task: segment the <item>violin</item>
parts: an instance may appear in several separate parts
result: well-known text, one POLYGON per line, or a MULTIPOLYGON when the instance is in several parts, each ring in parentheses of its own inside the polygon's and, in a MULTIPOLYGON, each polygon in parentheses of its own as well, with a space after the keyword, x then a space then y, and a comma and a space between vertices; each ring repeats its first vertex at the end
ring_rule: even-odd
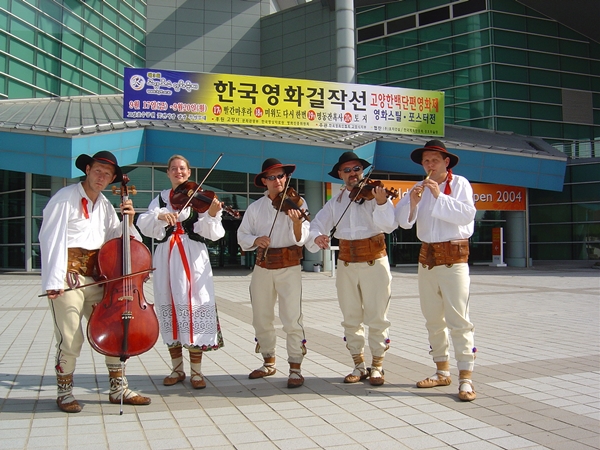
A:
POLYGON ((366 179, 361 189, 360 184, 352 189, 349 195, 351 199, 355 202, 362 204, 365 200, 370 200, 374 199, 374 191, 373 191, 375 187, 381 187, 385 189, 386 194, 387 198, 395 199, 398 198, 399 194, 398 190, 394 188, 386 189, 383 184, 381 180, 377 180, 366 179))
MULTIPOLYGON (((199 213, 203 213, 208 210, 213 200, 216 196, 215 192, 207 190, 203 190, 198 184, 190 181, 186 181, 175 188, 171 199, 171 203, 174 208, 181 210, 186 206, 189 206, 199 213)), ((240 213, 236 210, 226 205, 222 205, 222 209, 236 219, 240 219, 240 213)))
MULTIPOLYGON (((95 350, 104 355, 118 357, 124 362, 130 357, 144 353, 154 347, 159 335, 159 325, 153 304, 147 303, 144 296, 143 283, 148 280, 152 262, 152 256, 147 246, 141 242, 129 237, 129 219, 124 216, 122 237, 109 240, 98 251, 98 265, 101 279, 105 280, 103 298, 93 309, 87 325, 87 334, 90 344, 95 350)), ((120 194, 123 203, 128 199, 127 183, 130 179, 124 174, 120 194)))
POLYGON ((276 196, 272 201, 272 205, 276 210, 284 212, 287 214, 289 210, 300 210, 302 218, 306 221, 310 221, 308 212, 300 207, 304 204, 304 201, 296 191, 293 187, 289 187, 284 191, 283 191, 276 196))

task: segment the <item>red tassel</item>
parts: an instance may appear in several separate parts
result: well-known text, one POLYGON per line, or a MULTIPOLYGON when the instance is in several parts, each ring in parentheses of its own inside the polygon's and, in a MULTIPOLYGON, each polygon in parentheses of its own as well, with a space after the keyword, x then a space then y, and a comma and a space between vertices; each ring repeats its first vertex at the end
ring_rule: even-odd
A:
POLYGON ((451 188, 450 184, 453 178, 452 173, 452 169, 448 169, 448 173, 447 177, 446 184, 444 191, 444 194, 449 195, 451 194, 451 188))
POLYGON ((87 207, 88 202, 86 198, 82 198, 82 203, 83 213, 86 219, 89 219, 89 215, 87 207))

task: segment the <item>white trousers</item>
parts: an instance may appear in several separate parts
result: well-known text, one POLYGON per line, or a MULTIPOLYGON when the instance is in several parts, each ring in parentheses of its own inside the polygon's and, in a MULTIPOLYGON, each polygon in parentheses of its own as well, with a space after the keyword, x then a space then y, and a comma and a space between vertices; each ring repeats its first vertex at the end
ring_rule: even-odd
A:
POLYGON ((275 317, 275 304, 279 299, 279 317, 283 325, 283 330, 287 336, 286 344, 289 363, 301 363, 305 352, 303 323, 301 299, 302 293, 301 265, 278 269, 266 269, 255 265, 250 284, 250 293, 253 316, 253 324, 257 341, 260 347, 259 351, 265 357, 275 356, 276 344, 275 317))
MULTIPOLYGON (((88 287, 69 291, 53 300, 48 300, 53 315, 55 336, 57 343, 57 351, 55 369, 57 374, 70 374, 74 372, 76 365, 76 360, 79 356, 85 339, 84 334, 86 334, 82 322, 83 317, 88 321, 93 309, 93 305, 101 301, 103 297, 104 287, 96 285, 88 287)), ((121 366, 120 358, 105 356, 106 365, 121 366)), ((80 286, 94 282, 94 278, 78 275, 80 286)), ((68 285, 65 283, 64 289, 68 289, 68 285)))
POLYGON ((371 266, 368 262, 348 263, 339 260, 336 275, 336 284, 339 305, 344 319, 342 323, 345 333, 346 345, 352 355, 363 354, 365 345, 365 326, 368 326, 368 342, 372 356, 383 357, 389 346, 389 331, 390 323, 387 318, 391 293, 391 275, 387 256, 375 260, 371 266))
POLYGON ((418 280, 421 309, 425 319, 431 348, 430 354, 435 362, 449 361, 449 334, 451 337, 459 370, 473 370, 475 357, 473 324, 469 320, 469 295, 470 283, 469 268, 467 263, 458 263, 449 267, 445 265, 435 266, 431 270, 419 264, 418 273, 418 280))

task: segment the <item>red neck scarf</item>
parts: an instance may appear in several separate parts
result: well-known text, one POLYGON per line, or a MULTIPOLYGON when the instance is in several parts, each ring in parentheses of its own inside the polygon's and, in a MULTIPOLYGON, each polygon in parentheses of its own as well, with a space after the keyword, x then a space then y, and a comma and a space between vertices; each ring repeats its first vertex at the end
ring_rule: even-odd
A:
POLYGON ((450 184, 453 178, 452 171, 452 169, 448 169, 447 173, 448 172, 446 181, 446 185, 444 190, 444 194, 449 195, 451 194, 451 188, 450 184))
POLYGON ((82 201, 81 199, 82 205, 83 213, 86 219, 89 219, 89 213, 87 208, 88 200, 84 197, 82 197, 82 201))

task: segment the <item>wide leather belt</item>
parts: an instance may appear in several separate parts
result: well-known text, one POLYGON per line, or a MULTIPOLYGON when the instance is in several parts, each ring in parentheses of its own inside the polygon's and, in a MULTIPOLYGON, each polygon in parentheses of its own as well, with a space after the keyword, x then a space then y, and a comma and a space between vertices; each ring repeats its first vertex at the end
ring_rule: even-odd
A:
POLYGON ((303 247, 294 245, 293 246, 282 248, 270 248, 269 247, 265 257, 265 249, 261 248, 257 249, 256 262, 257 266, 267 269, 277 269, 290 267, 299 265, 303 255, 303 247))
POLYGON ((422 243, 419 255, 419 263, 431 270, 434 266, 444 265, 450 267, 454 264, 461 263, 467 263, 469 254, 469 243, 468 239, 460 239, 458 240, 454 240, 436 243, 422 243))
POLYGON ((98 250, 88 250, 81 248, 68 248, 68 261, 67 272, 75 272, 85 276, 94 276, 97 272, 97 268, 98 250))
POLYGON ((349 240, 339 239, 339 246, 340 249, 338 259, 345 262, 370 262, 385 256, 387 255, 386 250, 385 237, 383 233, 365 239, 353 240, 349 240))

